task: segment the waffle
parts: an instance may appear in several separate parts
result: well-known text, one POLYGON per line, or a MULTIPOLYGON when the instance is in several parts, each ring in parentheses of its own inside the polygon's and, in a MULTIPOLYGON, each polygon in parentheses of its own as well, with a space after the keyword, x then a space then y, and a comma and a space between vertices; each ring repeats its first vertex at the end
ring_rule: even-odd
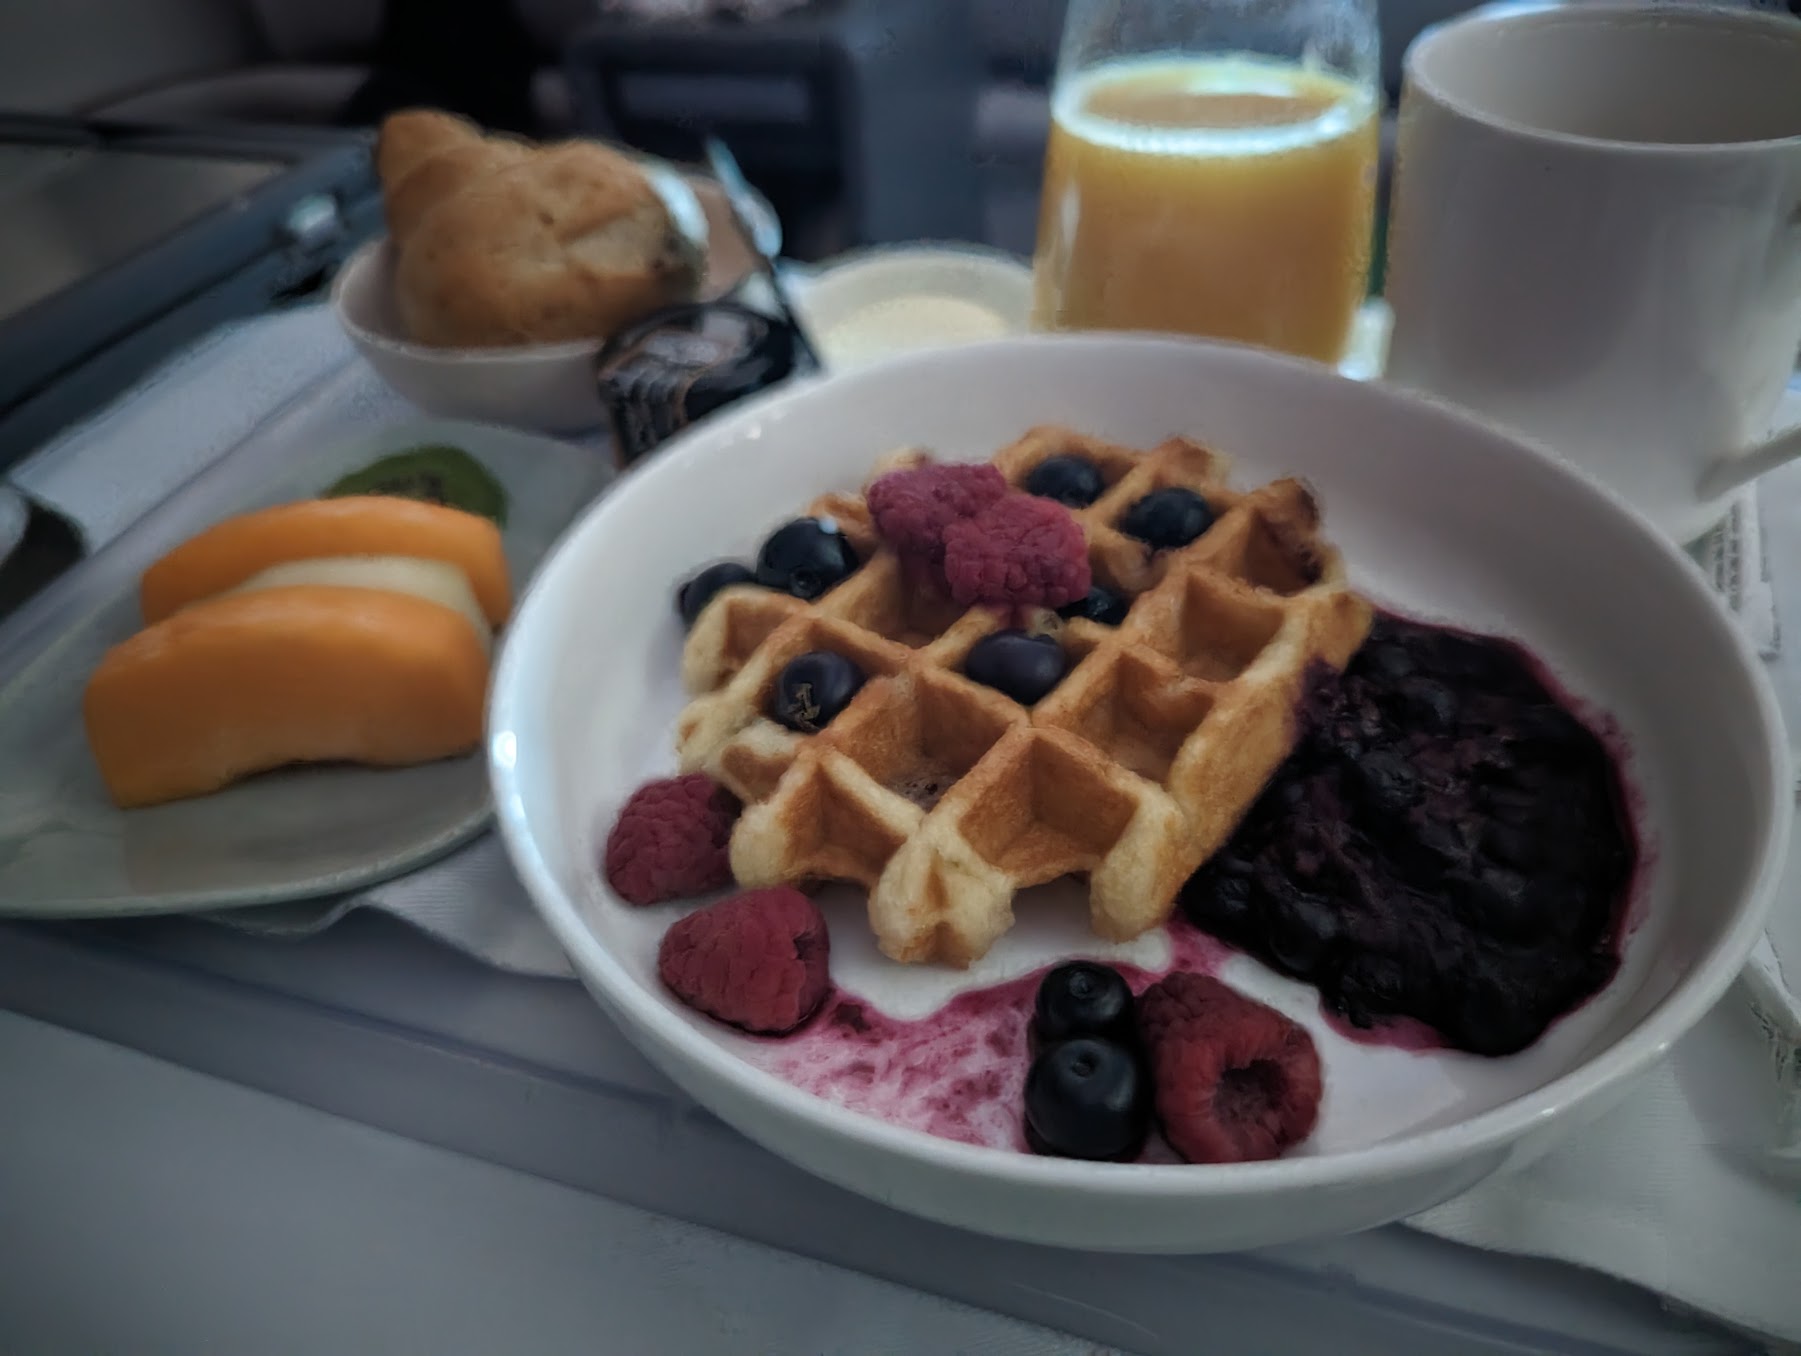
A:
MULTIPOLYGON (((1107 489, 1093 505, 1078 511, 1096 581, 1130 597, 1129 615, 1117 629, 1041 609, 962 608, 909 584, 896 555, 881 544, 860 493, 825 495, 805 511, 835 517, 866 563, 812 603, 746 585, 721 590, 698 618, 684 649, 683 677, 693 697, 679 720, 677 746, 683 770, 706 770, 746 803, 730 844, 732 872, 743 887, 844 879, 868 888, 870 921, 882 951, 899 962, 973 963, 1010 927, 1015 892, 1065 875, 1087 878, 1093 931, 1110 940, 1127 940, 1167 920, 1181 884, 1221 845, 1295 742, 1295 713, 1307 669, 1320 661, 1341 669, 1367 633, 1371 607, 1347 586, 1340 557, 1320 536, 1318 507, 1306 486, 1290 478, 1242 494, 1227 487, 1225 460, 1197 443, 1175 438, 1144 454, 1060 428, 1040 427, 1000 452, 993 463, 1015 488, 1047 456, 1075 452, 1099 466, 1107 489), (961 675, 963 660, 978 639, 1011 623, 1056 634, 1074 662, 1060 685, 1030 709, 961 675), (812 650, 833 650, 856 663, 869 680, 824 732, 806 737, 765 715, 779 673, 792 658, 812 650), (1176 484, 1198 492, 1217 513, 1215 524, 1189 547, 1155 553, 1111 526, 1146 492, 1176 484)), ((870 476, 929 458, 907 450, 884 459, 870 476)))

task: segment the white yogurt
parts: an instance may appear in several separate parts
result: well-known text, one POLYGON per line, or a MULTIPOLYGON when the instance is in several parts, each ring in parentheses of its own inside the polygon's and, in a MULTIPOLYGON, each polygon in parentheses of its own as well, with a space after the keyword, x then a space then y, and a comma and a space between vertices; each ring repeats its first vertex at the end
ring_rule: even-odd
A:
POLYGON ((989 308, 962 298, 939 295, 894 296, 853 311, 817 338, 828 364, 837 367, 858 366, 897 353, 970 342, 1004 336, 1011 330, 1006 320, 989 308))
POLYGON ((997 252, 965 247, 917 246, 875 250, 830 264, 804 286, 797 306, 828 367, 847 370, 902 353, 976 342, 1024 331, 1030 304, 1030 273, 1021 263, 997 252))

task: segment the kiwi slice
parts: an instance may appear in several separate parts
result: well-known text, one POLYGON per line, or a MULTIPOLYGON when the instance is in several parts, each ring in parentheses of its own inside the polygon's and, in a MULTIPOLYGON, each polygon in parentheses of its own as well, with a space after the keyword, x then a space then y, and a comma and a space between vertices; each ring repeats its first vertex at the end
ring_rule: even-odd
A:
POLYGON ((392 454, 341 478, 324 493, 326 498, 366 495, 394 496, 430 502, 488 517, 504 528, 507 515, 507 494, 491 472, 467 452, 452 445, 423 445, 392 454))

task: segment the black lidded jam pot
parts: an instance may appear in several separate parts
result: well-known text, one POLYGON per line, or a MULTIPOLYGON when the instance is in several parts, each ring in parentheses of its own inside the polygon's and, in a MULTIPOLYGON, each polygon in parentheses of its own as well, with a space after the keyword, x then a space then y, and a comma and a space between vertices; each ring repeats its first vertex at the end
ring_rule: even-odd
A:
POLYGON ((632 464, 703 416, 772 386, 805 369, 805 347, 793 324, 732 301, 684 304, 659 311, 609 340, 598 355, 596 373, 599 395, 609 421, 620 466, 632 464))

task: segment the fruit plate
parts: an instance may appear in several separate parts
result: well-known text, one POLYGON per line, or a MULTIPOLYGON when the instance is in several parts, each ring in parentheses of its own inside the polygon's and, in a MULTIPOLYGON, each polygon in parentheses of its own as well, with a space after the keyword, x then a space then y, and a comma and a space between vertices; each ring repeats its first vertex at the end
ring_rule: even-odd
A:
POLYGON ((514 581, 524 581, 571 518, 600 488, 608 472, 600 456, 571 445, 482 425, 436 420, 411 420, 318 447, 277 427, 228 454, 15 616, 0 634, 0 915, 74 918, 164 913, 290 901, 346 892, 404 872, 467 841, 488 824, 492 807, 480 751, 419 767, 380 770, 340 766, 286 770, 253 778, 210 796, 132 811, 117 810, 107 795, 87 746, 81 716, 82 685, 103 651, 140 627, 137 581, 144 567, 188 536, 235 512, 320 493, 342 475, 395 451, 424 444, 458 445, 492 471, 509 498, 505 545, 514 581))
MULTIPOLYGON (((1299 362, 1234 347, 1138 336, 1033 336, 909 358, 778 392, 698 428, 630 475, 570 531, 525 598, 504 647, 491 697, 489 747, 500 829, 530 894, 596 997, 640 1047, 695 1098, 753 1138, 821 1176, 895 1206, 972 1229, 1050 1244, 1141 1251, 1230 1250, 1370 1227, 1423 1210, 1528 1157, 1611 1103, 1727 990, 1758 934, 1786 850, 1791 786, 1779 714, 1761 665, 1690 561, 1605 492, 1542 453, 1451 410, 1299 362), (818 1096, 775 1074, 784 1046, 741 1036, 680 1006, 657 981, 656 943, 684 905, 631 909, 608 891, 595 864, 613 817, 634 786, 672 769, 682 633, 670 595, 702 561, 750 554, 768 531, 822 491, 856 487, 880 453, 918 443, 949 459, 980 460, 1038 423, 1062 423, 1140 448, 1184 432, 1230 455, 1242 486, 1293 473, 1312 482, 1356 586, 1398 611, 1523 640, 1577 699, 1608 714, 1624 747, 1644 856, 1619 974, 1524 1053, 1501 1059, 1351 1042, 1323 1018, 1317 993, 1234 953, 1217 973, 1308 1027, 1326 1068, 1318 1131, 1283 1160, 1218 1166, 1077 1163, 942 1139, 875 1113, 883 1092, 828 1082, 818 1096)), ((835 983, 892 1017, 922 1017, 954 996, 1080 953, 1162 968, 1172 943, 1163 932, 1110 948, 1088 935, 1079 890, 1061 884, 1021 893, 1012 930, 970 971, 898 966, 876 953, 856 891, 823 891, 835 983)), ((927 1046, 914 1070, 945 1053, 927 1046)))

